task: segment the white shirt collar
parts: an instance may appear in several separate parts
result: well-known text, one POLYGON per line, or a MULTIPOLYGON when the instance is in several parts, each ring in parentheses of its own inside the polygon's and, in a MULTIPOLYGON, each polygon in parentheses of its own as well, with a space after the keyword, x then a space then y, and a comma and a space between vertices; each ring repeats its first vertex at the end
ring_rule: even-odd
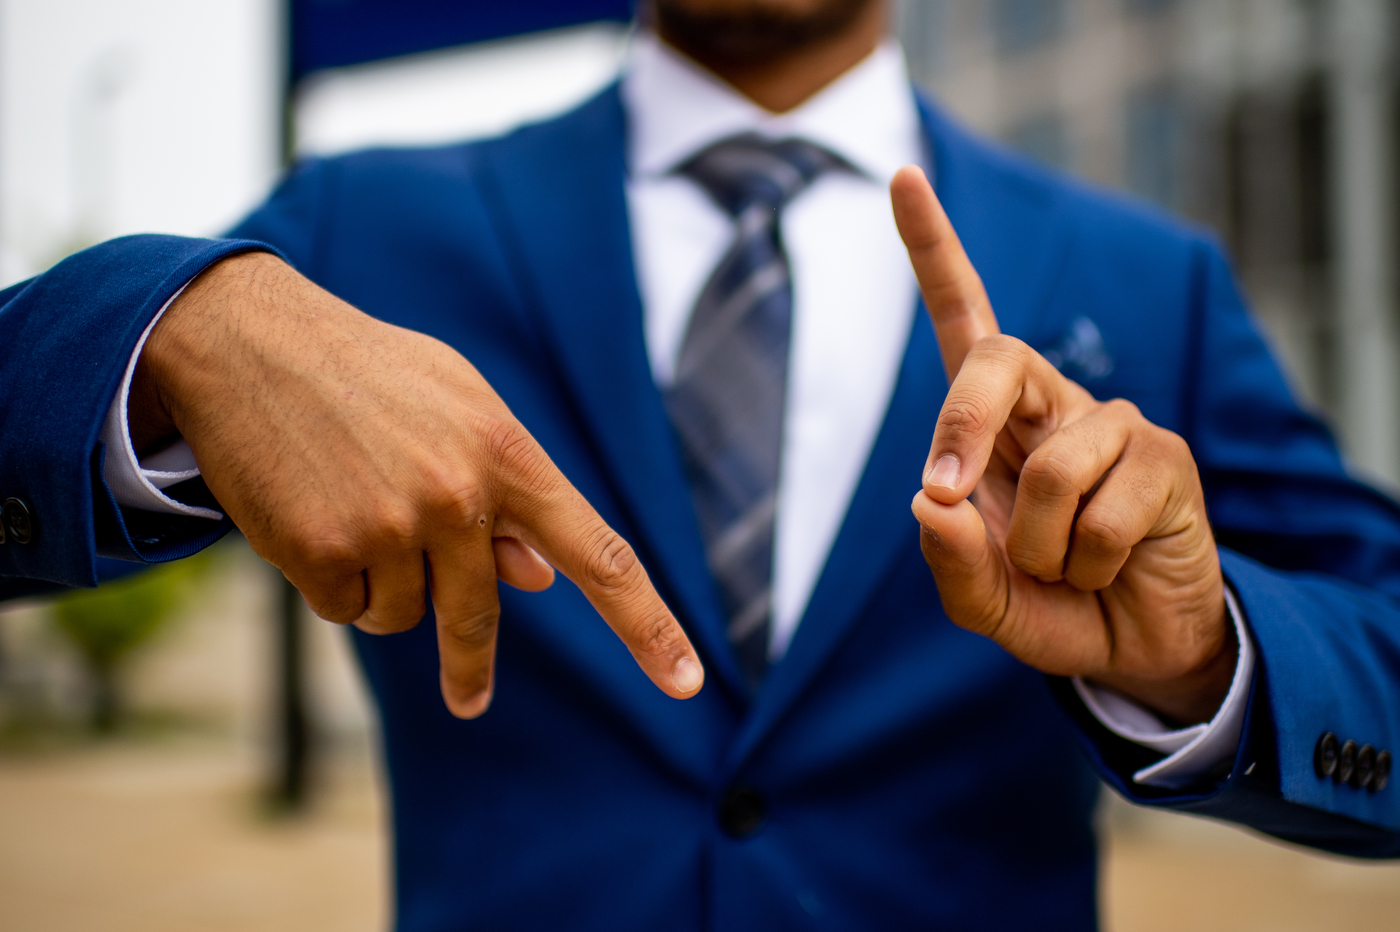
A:
POLYGON ((766 111, 715 76, 645 31, 634 38, 621 84, 622 97, 629 114, 628 162, 633 176, 658 176, 668 173, 683 160, 722 138, 749 131, 771 138, 797 137, 822 145, 880 183, 887 184, 899 167, 923 159, 921 122, 901 50, 893 40, 887 40, 861 62, 797 108, 779 115, 766 111))

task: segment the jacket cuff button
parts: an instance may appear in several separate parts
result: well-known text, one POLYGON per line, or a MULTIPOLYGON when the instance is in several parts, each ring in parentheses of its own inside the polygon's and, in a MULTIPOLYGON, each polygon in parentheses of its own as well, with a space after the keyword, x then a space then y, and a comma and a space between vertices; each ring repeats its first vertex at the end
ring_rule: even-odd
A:
POLYGON ((1350 782, 1355 771, 1357 755, 1359 748, 1355 741, 1349 739, 1342 746, 1338 755, 1336 771, 1333 776, 1334 781, 1338 784, 1350 782))
POLYGON ((1339 742, 1336 735, 1330 732, 1325 732, 1319 738, 1314 750, 1314 767, 1318 778, 1327 778, 1333 776, 1337 768, 1339 748, 1339 742))
POLYGON ((1378 792, 1386 787, 1390 775, 1392 764, 1392 754, 1387 750, 1382 750, 1377 754, 1373 773, 1368 788, 1372 792, 1378 792))
POLYGON ((1365 743, 1357 752, 1356 765, 1350 783, 1355 788, 1369 787, 1374 776, 1376 757, 1375 747, 1365 743))

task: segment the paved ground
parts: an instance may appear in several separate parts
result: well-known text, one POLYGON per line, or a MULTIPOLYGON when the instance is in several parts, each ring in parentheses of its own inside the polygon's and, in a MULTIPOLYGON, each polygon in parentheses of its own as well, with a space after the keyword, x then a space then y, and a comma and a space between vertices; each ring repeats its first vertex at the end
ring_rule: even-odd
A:
POLYGON ((378 932, 385 927, 384 849, 379 806, 367 765, 341 769, 321 805, 306 819, 270 820, 259 809, 254 768, 228 745, 160 746, 106 748, 33 759, 0 760, 0 930, 7 932, 315 932, 378 932))
MULTIPOLYGON (((384 839, 368 754, 350 754, 335 768, 320 804, 308 818, 278 822, 258 814, 254 761, 230 742, 165 740, 0 759, 0 930, 7 932, 190 932, 321 932, 377 932, 385 927, 384 839)), ((1104 925, 1115 932, 1287 932, 1333 928, 1400 929, 1400 866, 1359 864, 1320 858, 1266 843, 1229 828, 1109 806, 1104 925)))
POLYGON ((1114 799, 1107 808, 1103 895, 1105 928, 1113 932, 1310 932, 1327 929, 1400 929, 1400 862, 1367 862, 1319 856, 1214 822, 1136 809, 1114 799))

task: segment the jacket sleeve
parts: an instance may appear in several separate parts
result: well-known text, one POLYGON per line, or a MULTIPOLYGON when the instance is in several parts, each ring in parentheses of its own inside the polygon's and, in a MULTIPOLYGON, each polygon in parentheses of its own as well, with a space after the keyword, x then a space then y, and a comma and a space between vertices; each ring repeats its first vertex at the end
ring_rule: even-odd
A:
POLYGON ((1394 754, 1400 747, 1400 505, 1349 475, 1327 427, 1297 404, 1271 353, 1251 322, 1225 261, 1214 247, 1202 243, 1196 253, 1190 361, 1183 383, 1184 434, 1197 460, 1226 578, 1244 611, 1258 657, 1242 737, 1228 775, 1181 793, 1134 784, 1131 774, 1160 757, 1107 731, 1078 701, 1066 680, 1051 682, 1105 781, 1134 802, 1232 820, 1281 838, 1348 855, 1371 857, 1400 856, 1400 781, 1392 777, 1384 787, 1358 786, 1319 773, 1314 754, 1323 735, 1394 754))
POLYGON ((246 239, 212 240, 141 234, 115 239, 70 256, 43 274, 0 292, 0 498, 28 514, 27 534, 8 533, 0 549, 0 600, 68 586, 92 586, 121 566, 111 561, 163 562, 191 555, 226 534, 233 524, 125 509, 116 504, 101 475, 104 450, 99 438, 104 418, 136 343, 150 320, 179 289, 216 261, 236 253, 272 247, 246 239))

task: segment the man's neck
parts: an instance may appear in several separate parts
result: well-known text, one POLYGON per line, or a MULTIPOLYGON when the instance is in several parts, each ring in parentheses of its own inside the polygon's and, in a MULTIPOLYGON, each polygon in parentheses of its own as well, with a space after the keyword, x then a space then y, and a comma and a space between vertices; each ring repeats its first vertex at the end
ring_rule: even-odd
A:
POLYGON ((658 33, 661 39, 729 84, 760 107, 772 113, 783 113, 800 105, 872 53, 886 35, 887 11, 885 3, 870 3, 860 17, 839 33, 778 56, 757 62, 717 59, 687 45, 683 38, 669 35, 663 24, 658 24, 658 33))

